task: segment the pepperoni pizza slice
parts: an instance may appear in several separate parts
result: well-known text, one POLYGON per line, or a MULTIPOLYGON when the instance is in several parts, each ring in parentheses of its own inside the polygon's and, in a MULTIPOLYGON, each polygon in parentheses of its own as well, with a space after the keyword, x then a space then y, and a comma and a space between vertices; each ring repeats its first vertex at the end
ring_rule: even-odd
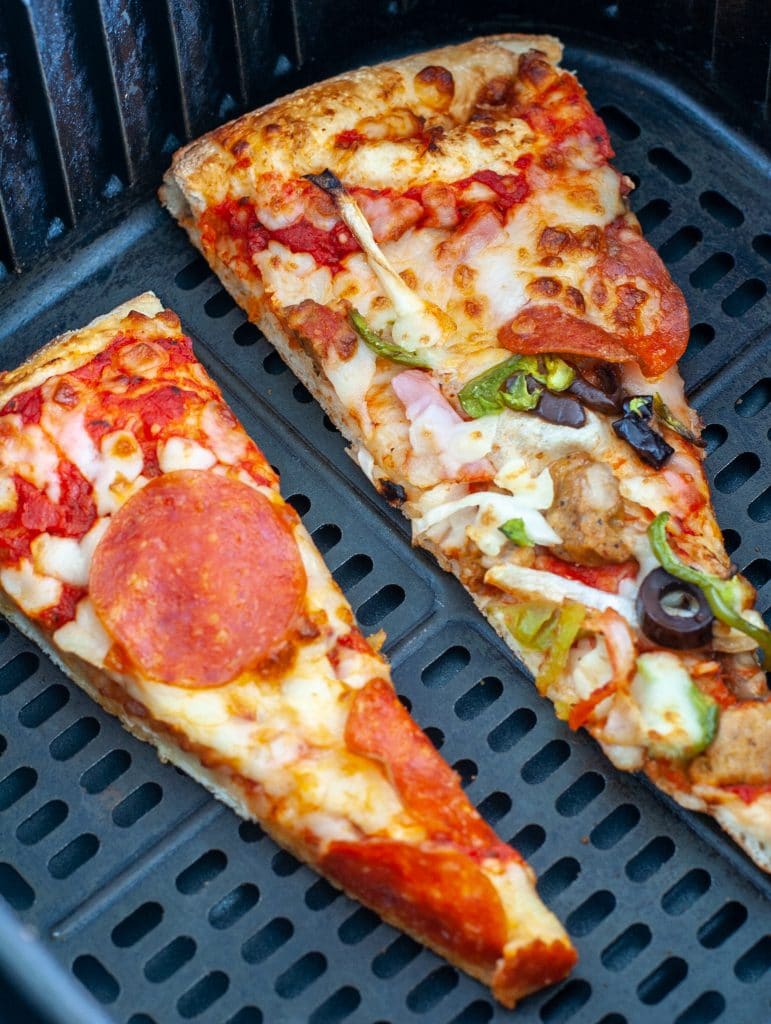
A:
POLYGON ((314 85, 218 129, 177 153, 160 195, 226 285, 351 442, 351 453, 382 495, 410 516, 414 538, 458 577, 570 726, 588 728, 618 768, 643 771, 686 807, 711 813, 764 869, 771 870, 771 703, 757 648, 771 665, 771 636, 754 608, 754 589, 732 569, 710 503, 697 417, 685 399, 676 363, 689 339, 686 302, 627 206, 632 182, 612 168, 609 136, 574 75, 560 68, 561 45, 552 37, 507 35, 477 40, 360 70, 314 85))
POLYGON ((535 893, 533 873, 514 850, 500 841, 467 800, 457 778, 399 703, 376 638, 364 639, 347 604, 294 510, 282 501, 275 473, 235 418, 192 350, 177 317, 148 292, 74 333, 56 339, 0 382, 0 606, 7 617, 35 641, 96 701, 242 815, 259 821, 279 843, 359 900, 488 985, 505 1006, 567 974, 577 957, 564 931, 535 893))

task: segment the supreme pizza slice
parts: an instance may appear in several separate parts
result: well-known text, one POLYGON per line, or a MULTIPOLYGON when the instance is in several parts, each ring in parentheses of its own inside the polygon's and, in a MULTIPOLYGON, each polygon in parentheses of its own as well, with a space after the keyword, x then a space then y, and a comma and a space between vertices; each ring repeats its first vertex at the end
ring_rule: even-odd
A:
POLYGON ((609 137, 574 75, 560 68, 561 45, 551 37, 508 36, 481 39, 342 75, 246 115, 178 152, 160 195, 222 280, 351 442, 351 453, 382 495, 410 516, 414 539, 456 574, 571 727, 587 727, 619 769, 643 771, 684 806, 712 814, 764 869, 771 869, 771 703, 757 650, 771 660, 771 637, 753 607, 754 590, 730 565, 710 503, 697 416, 688 406, 676 364, 689 338, 686 302, 626 204, 632 183, 612 167, 609 137))
POLYGON ((32 638, 97 702, 240 814, 258 821, 282 845, 352 895, 489 986, 504 1005, 565 976, 577 958, 562 926, 537 898, 532 871, 515 851, 500 841, 467 800, 455 775, 405 711, 393 688, 386 659, 357 629, 354 616, 294 510, 282 501, 275 473, 231 412, 182 333, 178 318, 148 292, 74 333, 57 338, 18 369, 0 377, 0 606, 6 617, 32 638))

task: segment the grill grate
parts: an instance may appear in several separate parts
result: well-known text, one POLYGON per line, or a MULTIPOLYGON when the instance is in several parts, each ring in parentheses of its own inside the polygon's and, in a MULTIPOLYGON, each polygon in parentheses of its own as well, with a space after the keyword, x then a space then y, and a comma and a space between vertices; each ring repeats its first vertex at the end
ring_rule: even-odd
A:
MULTIPOLYGON (((582 953, 577 972, 565 985, 524 1002, 516 1019, 547 1024, 631 1024, 657 1016, 677 1024, 741 1023, 769 1018, 770 884, 708 821, 684 815, 644 781, 615 773, 583 733, 570 738, 455 583, 409 546, 405 523, 368 490, 329 422, 165 217, 150 204, 136 208, 122 227, 81 249, 66 271, 40 269, 13 289, 1 341, 6 366, 15 364, 45 338, 151 286, 182 316, 202 358, 251 432, 282 473, 282 489, 302 516, 367 629, 386 628, 399 693, 452 765, 484 816, 534 863, 543 897, 566 922, 582 953)), ((338 893, 252 826, 240 821, 100 712, 14 631, 0 623, 0 892, 52 953, 120 1024, 258 1024, 262 1022, 483 1024, 510 1019, 479 986, 338 893)), ((768 167, 687 97, 637 68, 592 51, 574 49, 569 56, 613 132, 620 166, 640 179, 634 206, 686 292, 696 325, 682 369, 706 423, 717 509, 735 559, 759 587, 761 608, 771 605, 771 564, 765 556, 771 510, 766 440, 771 436, 771 313, 765 292, 771 247, 763 206, 768 167)), ((68 1024, 92 1024, 87 1010, 64 1012, 58 1014, 68 1024)))

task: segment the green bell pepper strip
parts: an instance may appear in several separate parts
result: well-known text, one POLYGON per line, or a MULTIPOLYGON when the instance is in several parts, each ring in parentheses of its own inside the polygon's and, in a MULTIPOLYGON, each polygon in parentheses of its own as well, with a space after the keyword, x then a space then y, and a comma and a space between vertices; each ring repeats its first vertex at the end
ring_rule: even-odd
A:
POLYGON ((525 379, 529 375, 552 391, 564 391, 575 378, 575 371, 559 357, 549 356, 544 357, 542 371, 537 357, 531 356, 514 355, 467 382, 458 394, 459 401, 466 414, 475 419, 487 415, 499 413, 506 407, 517 409, 531 409, 537 404, 540 393, 529 394, 525 379), (512 392, 502 391, 506 380, 518 373, 521 378, 521 384, 515 384, 516 398, 512 398, 512 392), (512 404, 519 401, 524 404, 512 404))
POLYGON ((740 612, 741 584, 736 574, 727 580, 697 569, 682 562, 670 547, 666 534, 666 525, 670 517, 669 512, 662 512, 650 524, 648 534, 653 552, 663 568, 678 579, 698 586, 702 591, 715 617, 728 626, 744 633, 756 642, 762 651, 765 670, 771 670, 771 631, 746 620, 740 612))
POLYGON ((539 600, 521 604, 505 610, 503 618, 508 630, 524 647, 546 653, 536 680, 537 689, 543 694, 554 683, 566 665, 569 653, 584 621, 586 609, 578 603, 567 601, 559 607, 539 600))
POLYGON ((653 410, 659 420, 679 435, 688 441, 699 447, 705 447, 705 442, 677 418, 675 417, 658 392, 653 394, 653 410))
POLYGON ((512 518, 499 526, 500 531, 511 541, 515 544, 521 547, 527 547, 534 546, 534 541, 530 539, 527 533, 523 518, 512 518))
POLYGON ((350 309, 348 313, 349 322, 358 335, 370 349, 374 351, 377 355, 397 363, 421 369, 430 369, 431 367, 424 354, 417 352, 412 352, 400 346, 386 341, 370 327, 365 318, 356 309, 350 309))
POLYGON ((544 390, 540 387, 536 386, 532 392, 528 389, 526 377, 521 372, 514 376, 512 383, 500 392, 500 401, 507 407, 515 411, 529 411, 536 407, 544 390))

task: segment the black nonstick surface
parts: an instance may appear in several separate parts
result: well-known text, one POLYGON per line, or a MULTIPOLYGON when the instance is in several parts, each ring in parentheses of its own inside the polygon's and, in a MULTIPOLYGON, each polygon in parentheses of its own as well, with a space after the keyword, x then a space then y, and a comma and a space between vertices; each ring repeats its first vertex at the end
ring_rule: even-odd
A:
MULTIPOLYGON (((473 608, 458 584, 410 546, 405 522, 382 503, 344 453, 344 444, 316 404, 228 297, 180 232, 152 201, 134 207, 119 226, 14 282, 0 296, 0 359, 10 368, 59 331, 79 325, 143 290, 152 289, 181 316, 200 356, 255 439, 282 473, 282 490, 302 516, 367 631, 385 628, 397 687, 446 759, 459 771, 482 814, 532 861, 543 898, 566 923, 582 957, 569 981, 521 1003, 516 1020, 549 1024, 627 1024, 656 1020, 688 1024, 760 1022, 771 1018, 771 881, 707 820, 680 810, 641 779, 616 773, 587 736, 570 734, 473 608)), ((475 1024, 512 1019, 483 988, 343 896, 222 806, 102 713, 17 632, 0 623, 0 891, 16 914, 0 909, 0 960, 55 1021, 77 1024, 116 1021, 128 1024, 277 1024, 281 1022, 475 1024)), ((771 436, 771 311, 767 294, 771 254, 768 189, 771 166, 764 156, 666 81, 601 51, 573 48, 567 55, 611 129, 619 167, 640 182, 631 202, 686 295, 695 327, 682 367, 692 398, 707 425, 708 470, 729 550, 758 589, 761 610, 771 605, 769 440, 771 436)))

